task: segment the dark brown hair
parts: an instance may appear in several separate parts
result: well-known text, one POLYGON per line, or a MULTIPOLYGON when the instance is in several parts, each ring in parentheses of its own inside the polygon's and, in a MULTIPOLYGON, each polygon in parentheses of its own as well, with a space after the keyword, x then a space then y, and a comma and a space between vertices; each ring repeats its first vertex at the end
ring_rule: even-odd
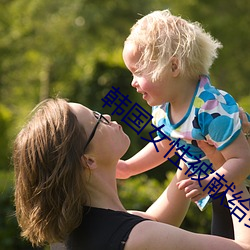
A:
POLYGON ((82 160, 83 150, 86 140, 86 134, 84 128, 80 126, 76 116, 72 112, 67 102, 63 99, 48 99, 39 104, 34 111, 32 117, 24 128, 20 131, 14 143, 13 157, 13 161, 15 173, 15 196, 16 214, 18 222, 22 230, 22 236, 29 240, 34 245, 43 245, 47 243, 57 242, 61 242, 65 240, 70 232, 79 225, 82 219, 83 206, 85 203, 87 195, 84 186, 84 180, 83 173, 85 166, 82 160))

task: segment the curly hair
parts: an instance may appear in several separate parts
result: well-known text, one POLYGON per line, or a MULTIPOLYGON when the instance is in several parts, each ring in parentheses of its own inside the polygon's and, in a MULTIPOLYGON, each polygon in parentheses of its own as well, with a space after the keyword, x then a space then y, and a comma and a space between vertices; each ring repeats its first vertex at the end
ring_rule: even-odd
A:
POLYGON ((164 70, 171 60, 174 57, 178 59, 180 72, 182 75, 186 75, 193 79, 200 75, 209 73, 209 70, 214 60, 217 56, 217 50, 222 47, 221 43, 215 39, 208 33, 207 34, 198 22, 189 22, 179 17, 172 15, 169 10, 164 10, 162 11, 155 11, 143 17, 136 22, 131 29, 131 33, 126 39, 125 44, 129 42, 135 45, 135 46, 142 54, 138 64, 138 72, 146 72, 152 75, 152 80, 154 81, 164 75, 164 70), (154 67, 149 67, 150 63, 154 67))
POLYGON ((85 165, 81 158, 86 140, 86 134, 84 128, 79 124, 76 116, 72 113, 66 100, 60 99, 47 99, 37 106, 33 112, 32 117, 26 125, 17 136, 14 143, 13 154, 13 161, 15 173, 15 198, 16 214, 18 222, 22 230, 22 236, 27 239, 34 245, 40 246, 49 243, 58 242, 62 242, 66 239, 70 232, 78 226, 82 220, 83 206, 85 204, 87 195, 84 186, 84 178, 83 174, 85 165))

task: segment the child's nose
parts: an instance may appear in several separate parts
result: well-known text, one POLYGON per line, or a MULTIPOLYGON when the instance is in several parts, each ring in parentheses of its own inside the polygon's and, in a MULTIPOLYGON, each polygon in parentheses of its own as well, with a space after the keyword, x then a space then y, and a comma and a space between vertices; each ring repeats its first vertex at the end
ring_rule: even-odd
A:
POLYGON ((131 83, 131 86, 135 88, 139 85, 138 84, 135 78, 134 77, 131 83))

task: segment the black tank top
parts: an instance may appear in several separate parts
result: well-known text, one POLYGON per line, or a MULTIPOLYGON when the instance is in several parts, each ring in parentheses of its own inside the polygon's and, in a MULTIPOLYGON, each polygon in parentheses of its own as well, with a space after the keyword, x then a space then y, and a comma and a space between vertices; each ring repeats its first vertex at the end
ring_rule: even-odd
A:
POLYGON ((89 207, 85 207, 85 209, 83 217, 82 222, 79 227, 74 230, 70 235, 66 243, 66 250, 123 250, 130 233, 134 226, 141 222, 146 220, 144 218, 124 212, 114 211, 114 210, 89 207))

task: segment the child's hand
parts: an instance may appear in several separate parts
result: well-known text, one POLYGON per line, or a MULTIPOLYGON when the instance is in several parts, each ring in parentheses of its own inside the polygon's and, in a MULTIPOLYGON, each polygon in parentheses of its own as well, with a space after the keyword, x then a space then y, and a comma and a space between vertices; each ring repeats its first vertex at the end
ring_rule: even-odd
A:
POLYGON ((197 180, 187 179, 186 180, 182 180, 177 183, 177 186, 179 190, 184 190, 185 194, 186 192, 186 197, 190 199, 194 202, 195 202, 207 196, 207 193, 203 191, 203 189, 206 185, 204 182, 204 181, 207 182, 205 178, 205 180, 202 180, 202 187, 200 187, 198 182, 197 180))
POLYGON ((116 178, 119 179, 126 179, 130 177, 131 176, 128 165, 127 166, 126 161, 122 160, 119 160, 119 161, 116 168, 116 178))

